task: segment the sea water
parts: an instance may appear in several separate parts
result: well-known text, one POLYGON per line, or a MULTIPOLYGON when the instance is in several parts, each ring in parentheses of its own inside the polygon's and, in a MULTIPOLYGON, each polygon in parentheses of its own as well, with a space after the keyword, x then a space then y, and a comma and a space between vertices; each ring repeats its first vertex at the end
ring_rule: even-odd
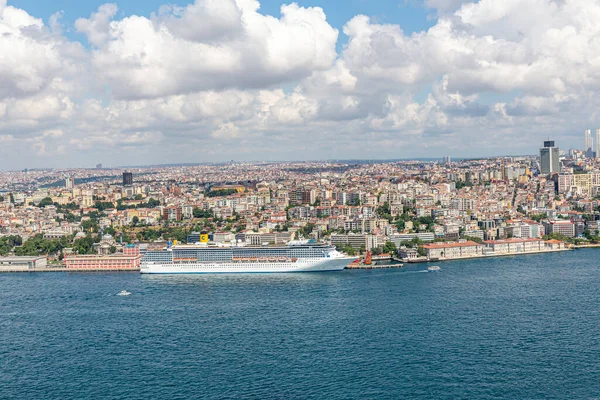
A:
POLYGON ((132 273, 0 273, 0 399, 188 399, 193 398, 320 399, 457 399, 461 398, 484 399, 577 399, 600 398, 600 250, 580 250, 573 252, 438 263, 442 271, 426 274, 427 264, 394 269, 288 274, 151 276, 132 273), (116 296, 122 289, 133 293, 128 296, 116 296))

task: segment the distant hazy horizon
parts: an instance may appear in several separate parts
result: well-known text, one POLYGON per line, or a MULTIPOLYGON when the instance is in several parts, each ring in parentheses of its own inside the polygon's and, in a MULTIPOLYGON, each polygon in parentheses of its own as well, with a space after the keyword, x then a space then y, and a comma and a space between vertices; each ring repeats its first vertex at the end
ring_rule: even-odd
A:
MULTIPOLYGON (((116 170, 142 168, 162 168, 190 166, 215 165, 240 164, 257 164, 264 163, 268 164, 279 163, 317 163, 321 162, 338 163, 388 163, 408 161, 420 161, 427 162, 442 161, 445 157, 413 157, 385 159, 323 159, 301 160, 232 160, 216 162, 187 162, 138 165, 103 165, 100 170, 116 170)), ((0 170, 4 172, 31 170, 63 170, 83 169, 90 170, 99 169, 94 166, 61 166, 57 167, 27 167, 19 169, 12 169, 0 170)), ((499 155, 480 157, 450 157, 453 162, 483 159, 492 159, 506 157, 536 157, 533 154, 513 155, 499 155)))

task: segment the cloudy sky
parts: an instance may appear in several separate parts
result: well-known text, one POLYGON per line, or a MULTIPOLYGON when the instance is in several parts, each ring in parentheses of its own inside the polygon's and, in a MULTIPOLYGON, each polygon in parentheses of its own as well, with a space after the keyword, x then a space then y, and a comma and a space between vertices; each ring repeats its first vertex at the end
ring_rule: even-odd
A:
POLYGON ((462 157, 536 153, 541 141, 550 136, 563 148, 583 147, 583 129, 600 127, 600 3, 596 0, 344 0, 302 0, 292 3, 270 0, 201 0, 192 1, 122 0, 118 3, 63 0, 0 0, 0 169, 121 165, 236 160, 285 160, 353 158, 462 157))

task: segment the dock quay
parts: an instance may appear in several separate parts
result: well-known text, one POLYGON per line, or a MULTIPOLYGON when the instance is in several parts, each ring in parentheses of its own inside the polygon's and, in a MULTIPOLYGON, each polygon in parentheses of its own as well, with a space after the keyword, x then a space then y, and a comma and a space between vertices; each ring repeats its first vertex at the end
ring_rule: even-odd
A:
POLYGON ((374 263, 370 265, 363 264, 357 263, 353 263, 355 264, 350 264, 345 268, 348 269, 383 269, 402 268, 403 264, 379 264, 374 263))
POLYGON ((372 261, 377 262, 383 261, 390 262, 397 262, 402 263, 403 261, 402 259, 391 256, 372 256, 372 261))
POLYGON ((24 273, 43 272, 74 272, 78 273, 87 272, 138 272, 139 274, 140 268, 133 269, 129 269, 99 268, 90 269, 92 268, 82 269, 71 268, 61 267, 48 267, 46 268, 31 268, 27 269, 23 268, 0 268, 0 273, 13 273, 20 272, 24 273))

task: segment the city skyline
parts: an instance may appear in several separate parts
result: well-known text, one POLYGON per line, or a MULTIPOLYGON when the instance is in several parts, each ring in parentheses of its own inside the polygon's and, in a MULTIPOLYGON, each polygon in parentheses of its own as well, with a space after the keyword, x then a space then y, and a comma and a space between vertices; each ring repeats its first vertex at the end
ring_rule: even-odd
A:
POLYGON ((536 22, 522 15, 523 2, 467 1, 379 2, 350 1, 342 10, 331 0, 288 2, 273 0, 202 0, 177 2, 124 0, 114 4, 97 1, 74 5, 66 0, 43 4, 29 0, 0 0, 0 29, 4 34, 0 69, 3 73, 0 95, 0 169, 92 166, 101 161, 106 165, 130 165, 257 160, 390 159, 413 157, 489 157, 501 154, 533 154, 544 137, 551 136, 563 148, 580 148, 580 131, 600 124, 597 113, 595 61, 585 55, 597 53, 600 28, 585 16, 600 13, 600 5, 585 0, 525 2, 536 22))

